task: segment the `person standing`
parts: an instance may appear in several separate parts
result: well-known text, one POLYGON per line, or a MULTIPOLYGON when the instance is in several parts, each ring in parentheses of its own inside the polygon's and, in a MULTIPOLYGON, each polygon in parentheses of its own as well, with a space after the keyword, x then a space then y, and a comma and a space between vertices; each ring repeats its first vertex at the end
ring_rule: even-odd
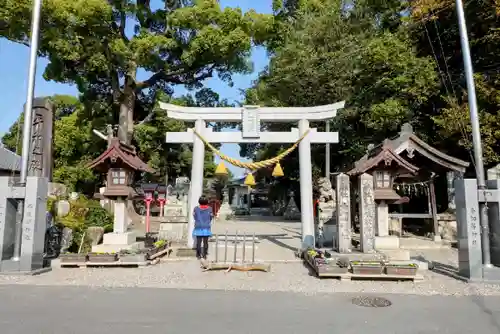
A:
POLYGON ((193 235, 196 239, 196 255, 198 259, 206 259, 208 252, 208 240, 211 235, 212 237, 211 228, 211 224, 213 217, 213 213, 212 208, 208 205, 209 203, 208 199, 203 195, 199 200, 199 205, 195 208, 193 213, 194 217, 195 227, 194 225, 193 235))

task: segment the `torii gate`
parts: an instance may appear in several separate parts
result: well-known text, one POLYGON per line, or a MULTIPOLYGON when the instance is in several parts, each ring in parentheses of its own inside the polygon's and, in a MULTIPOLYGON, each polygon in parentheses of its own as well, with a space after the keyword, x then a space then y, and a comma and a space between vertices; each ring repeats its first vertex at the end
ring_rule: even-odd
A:
MULTIPOLYGON (((195 122, 195 131, 211 143, 295 143, 309 128, 309 132, 299 144, 300 181, 301 203, 302 240, 302 248, 315 245, 314 238, 315 232, 314 227, 312 177, 311 148, 311 143, 338 143, 338 132, 317 132, 315 128, 309 127, 309 121, 322 121, 334 118, 338 109, 344 108, 345 100, 334 104, 312 107, 266 107, 254 106, 210 108, 198 107, 184 107, 160 102, 160 108, 166 111, 169 118, 195 122), (298 122, 298 129, 294 128, 289 132, 260 132, 260 121, 269 122, 298 122), (211 128, 206 128, 206 122, 242 122, 242 132, 213 132, 211 128)), ((194 241, 192 234, 194 226, 194 218, 192 212, 202 194, 205 146, 202 140, 191 129, 186 132, 172 132, 166 133, 166 143, 193 143, 193 150, 191 180, 189 196, 188 227, 188 246, 193 247, 194 241)))

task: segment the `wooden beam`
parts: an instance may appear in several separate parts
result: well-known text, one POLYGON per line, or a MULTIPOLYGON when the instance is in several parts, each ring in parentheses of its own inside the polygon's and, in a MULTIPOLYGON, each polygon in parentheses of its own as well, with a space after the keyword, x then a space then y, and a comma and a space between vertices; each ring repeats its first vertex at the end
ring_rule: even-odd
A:
MULTIPOLYGON (((291 143, 295 143, 300 137, 299 132, 297 128, 292 128, 290 132, 264 132, 260 133, 258 138, 243 138, 242 132, 213 132, 212 128, 206 128, 201 135, 210 143, 291 143)), ((316 129, 311 129, 310 133, 307 135, 307 139, 312 143, 316 144, 317 143, 338 143, 338 132, 317 132, 316 129)), ((196 135, 191 128, 184 132, 170 132, 166 133, 166 143, 193 143, 194 139, 196 135)))

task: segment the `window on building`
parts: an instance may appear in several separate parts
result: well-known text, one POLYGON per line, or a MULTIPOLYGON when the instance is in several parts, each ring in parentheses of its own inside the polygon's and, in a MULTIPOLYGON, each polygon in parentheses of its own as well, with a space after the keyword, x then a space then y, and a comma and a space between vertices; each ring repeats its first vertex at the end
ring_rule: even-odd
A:
POLYGON ((389 171, 377 171, 375 177, 376 187, 379 188, 390 188, 391 186, 391 175, 389 171))
POLYGON ((113 170, 112 173, 112 181, 113 185, 126 185, 126 171, 122 170, 113 170))

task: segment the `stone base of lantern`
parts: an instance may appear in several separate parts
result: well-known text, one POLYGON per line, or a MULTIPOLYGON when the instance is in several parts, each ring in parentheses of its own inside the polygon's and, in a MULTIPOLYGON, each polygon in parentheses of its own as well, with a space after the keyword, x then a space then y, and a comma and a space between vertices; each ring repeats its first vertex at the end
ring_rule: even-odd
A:
POLYGON ((395 236, 379 236, 375 237, 375 249, 380 250, 386 250, 399 249, 400 245, 399 241, 399 237, 395 236))
POLYGON ((228 220, 230 220, 234 213, 231 207, 228 203, 224 203, 220 208, 218 214, 218 218, 223 221, 228 220))
POLYGON ((105 253, 114 252, 118 252, 121 250, 139 249, 144 247, 144 242, 136 242, 136 234, 132 232, 118 233, 113 232, 104 234, 103 239, 103 244, 96 245, 92 246, 92 252, 101 252, 105 253))

